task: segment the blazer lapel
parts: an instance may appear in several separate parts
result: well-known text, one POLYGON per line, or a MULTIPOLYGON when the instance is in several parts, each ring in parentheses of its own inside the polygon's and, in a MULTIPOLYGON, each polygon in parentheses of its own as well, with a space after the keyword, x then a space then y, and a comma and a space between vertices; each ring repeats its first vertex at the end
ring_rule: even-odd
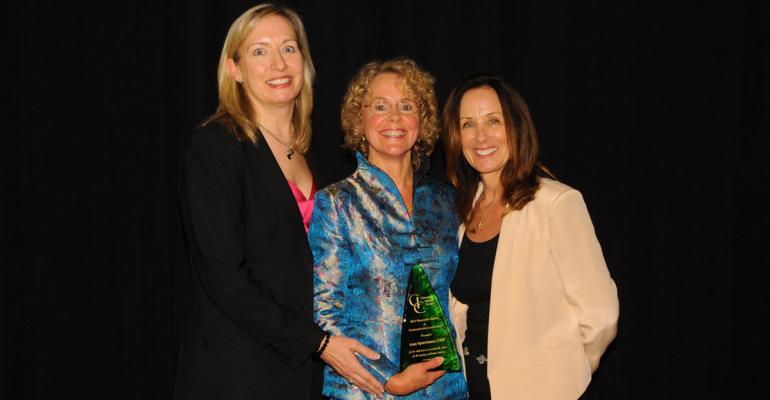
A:
MULTIPOLYGON (((466 229, 464 223, 461 223, 458 232, 458 247, 461 246, 463 237, 464 237, 465 231, 466 229)), ((480 181, 477 187, 477 191, 474 198, 473 205, 475 205, 475 203, 479 198, 483 191, 483 186, 480 181)))
MULTIPOLYGON (((509 292, 507 283, 513 279, 513 272, 507 261, 513 259, 515 252, 516 238, 520 224, 521 211, 512 211, 503 218, 499 235, 493 268, 488 328, 488 355, 499 355, 504 347, 505 333, 504 329, 507 325, 508 316, 507 307, 514 299, 513 293, 509 292)), ((492 356, 489 360, 488 371, 490 372, 498 365, 497 361, 499 357, 492 356)), ((461 223, 458 233, 458 243, 461 244, 465 231, 465 225, 461 223)), ((484 190, 480 182, 474 200, 474 205, 484 190)))
MULTIPOLYGON (((255 159, 257 174, 260 178, 258 190, 261 190, 272 208, 276 210, 275 216, 278 223, 291 230, 299 238, 306 237, 301 214, 291 189, 272 153, 266 143, 262 142, 256 146, 255 159)), ((249 143, 246 143, 247 146, 253 146, 249 143)))
POLYGON ((493 371, 498 364, 497 362, 502 355, 502 351, 505 347, 505 330, 508 325, 508 318, 510 314, 508 310, 514 300, 515 294, 511 293, 509 283, 513 280, 514 272, 509 261, 515 258, 518 230, 520 225, 521 211, 512 211, 503 218, 499 235, 498 242, 492 276, 492 283, 490 297, 490 304, 488 328, 488 355, 498 355, 498 357, 490 357, 488 368, 489 372, 493 371))

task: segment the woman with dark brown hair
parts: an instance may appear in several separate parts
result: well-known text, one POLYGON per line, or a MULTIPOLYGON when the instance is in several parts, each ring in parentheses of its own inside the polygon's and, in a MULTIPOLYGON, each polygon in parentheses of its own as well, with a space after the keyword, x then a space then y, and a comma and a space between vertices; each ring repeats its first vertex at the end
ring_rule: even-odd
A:
POLYGON ((444 128, 448 177, 457 190, 456 210, 463 223, 459 229, 460 245, 458 269, 452 284, 452 314, 465 355, 466 369, 471 398, 518 399, 576 399, 584 392, 603 353, 615 336, 618 316, 618 299, 615 285, 609 274, 586 207, 580 192, 550 178, 551 174, 539 163, 537 138, 527 105, 518 93, 498 77, 474 76, 464 80, 451 94, 444 109, 444 128))

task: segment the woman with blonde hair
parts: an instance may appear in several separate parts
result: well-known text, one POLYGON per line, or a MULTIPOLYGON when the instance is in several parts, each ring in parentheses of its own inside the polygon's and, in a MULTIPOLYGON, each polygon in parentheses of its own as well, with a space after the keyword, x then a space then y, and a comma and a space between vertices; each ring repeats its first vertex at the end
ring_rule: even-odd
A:
POLYGON ((218 68, 219 105, 215 113, 193 134, 186 148, 180 194, 186 236, 195 285, 192 315, 183 335, 178 366, 175 397, 179 399, 247 399, 261 398, 316 399, 320 397, 320 363, 313 358, 321 358, 340 374, 370 393, 381 395, 383 386, 360 365, 356 354, 376 358, 377 354, 357 341, 322 331, 312 319, 312 256, 306 235, 314 206, 315 182, 306 156, 309 145, 314 69, 302 21, 293 10, 263 3, 244 12, 232 23, 225 40, 218 68))
MULTIPOLYGON (((448 288, 456 266, 457 249, 456 236, 458 221, 453 212, 454 193, 451 187, 418 172, 433 148, 438 136, 438 116, 432 77, 408 58, 366 64, 351 81, 343 102, 342 121, 347 147, 357 152, 358 168, 351 176, 318 192, 309 237, 315 261, 315 319, 327 333, 355 338, 382 355, 377 361, 361 358, 362 363, 386 388, 385 398, 434 399, 466 399, 467 389, 462 372, 448 372, 438 369, 446 361, 440 357, 413 364, 400 371, 401 339, 403 311, 411 267, 420 263, 436 293, 448 320, 448 288)), ((324 374, 323 394, 333 399, 363 399, 368 397, 331 368, 327 368, 324 374)))

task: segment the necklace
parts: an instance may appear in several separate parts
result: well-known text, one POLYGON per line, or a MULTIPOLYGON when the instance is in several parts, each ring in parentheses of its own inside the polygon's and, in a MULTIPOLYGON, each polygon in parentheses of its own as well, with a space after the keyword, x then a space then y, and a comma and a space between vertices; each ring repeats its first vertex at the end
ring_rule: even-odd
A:
POLYGON ((489 210, 491 209, 495 202, 491 201, 483 210, 481 207, 481 202, 479 202, 479 208, 477 209, 479 213, 479 219, 473 231, 474 233, 479 231, 482 227, 484 224, 484 219, 486 216, 489 210))
MULTIPOLYGON (((495 200, 491 201, 485 208, 481 208, 482 203, 482 199, 479 199, 478 203, 479 207, 478 206, 477 212, 479 212, 479 219, 475 227, 471 232, 475 233, 479 231, 484 225, 484 219, 486 218, 489 211, 493 206, 496 202, 495 200)), ((506 201, 503 206, 507 209, 508 205, 506 201)))
MULTIPOLYGON (((295 153, 293 147, 282 140, 279 137, 263 126, 261 124, 257 123, 258 127, 263 131, 267 133, 277 141, 281 144, 287 148, 286 153, 287 158, 290 160, 295 153)), ((292 133, 293 131, 293 124, 292 126, 292 133)))

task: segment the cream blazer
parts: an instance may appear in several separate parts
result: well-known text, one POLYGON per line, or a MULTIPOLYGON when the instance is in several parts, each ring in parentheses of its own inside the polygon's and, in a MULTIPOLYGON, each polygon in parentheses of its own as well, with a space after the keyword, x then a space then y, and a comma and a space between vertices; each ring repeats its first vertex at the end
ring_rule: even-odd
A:
MULTIPOLYGON (((616 287, 608 271, 591 221, 581 194, 568 186, 550 179, 543 179, 534 199, 521 210, 508 213, 502 221, 492 278, 488 346, 488 370, 492 399, 500 400, 517 399, 542 399, 557 400, 577 399, 586 389, 603 353, 616 334, 619 306, 616 287)), ((458 334, 458 347, 465 337, 467 305, 451 298, 451 315, 458 334)), ((465 229, 461 225, 458 238, 463 238, 465 229)))

